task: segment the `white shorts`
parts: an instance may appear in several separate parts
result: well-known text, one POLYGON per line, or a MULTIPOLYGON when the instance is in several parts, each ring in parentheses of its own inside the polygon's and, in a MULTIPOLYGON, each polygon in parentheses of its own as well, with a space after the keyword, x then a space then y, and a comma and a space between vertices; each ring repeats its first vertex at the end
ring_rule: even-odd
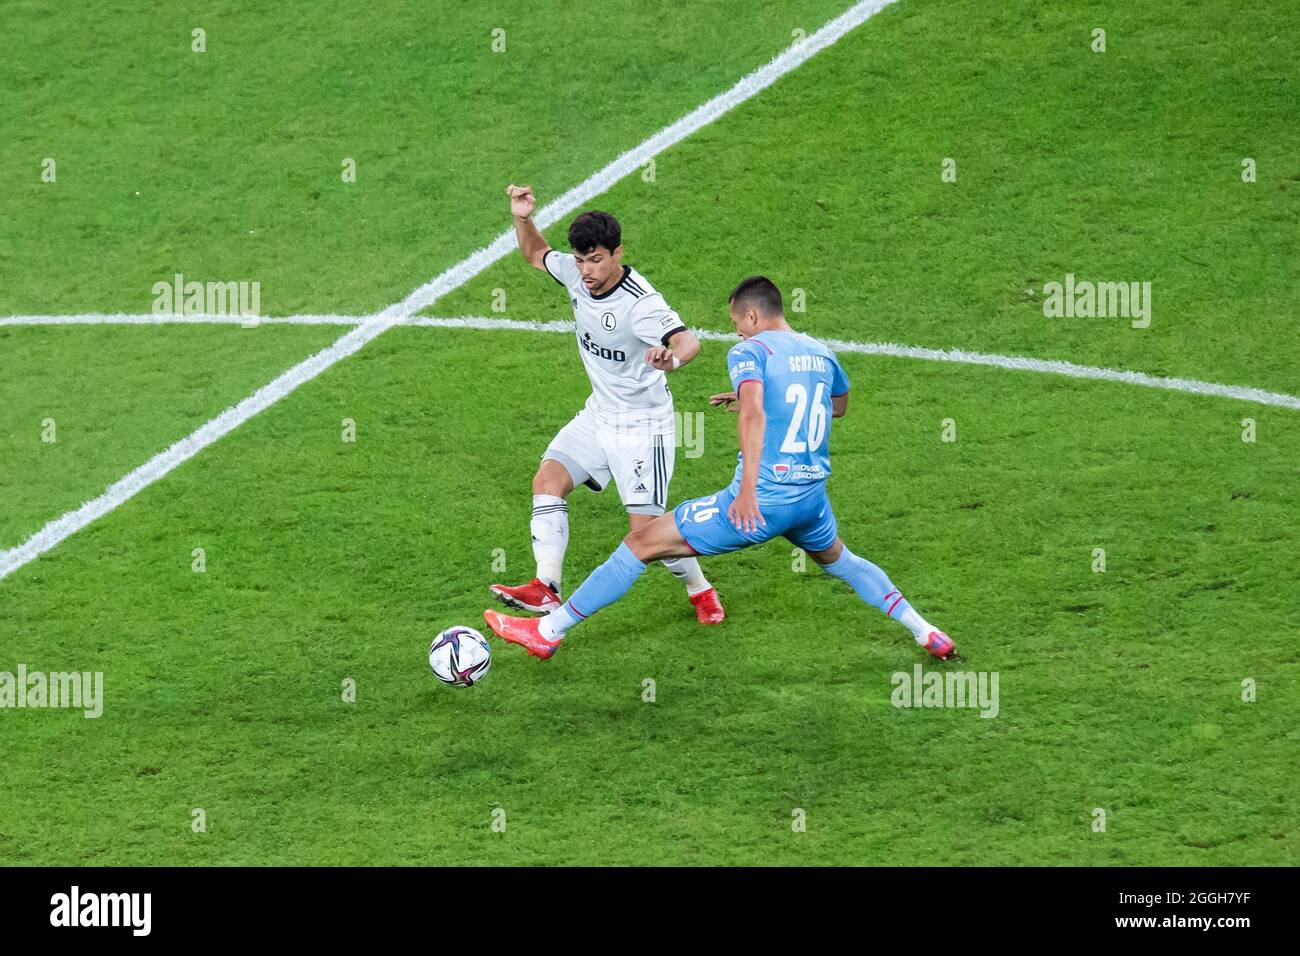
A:
POLYGON ((542 460, 554 460, 564 466, 571 476, 575 488, 582 483, 599 492, 613 479, 626 510, 633 514, 659 515, 665 512, 669 484, 674 469, 675 439, 671 419, 664 425, 612 426, 604 423, 585 406, 554 438, 542 456, 542 460))

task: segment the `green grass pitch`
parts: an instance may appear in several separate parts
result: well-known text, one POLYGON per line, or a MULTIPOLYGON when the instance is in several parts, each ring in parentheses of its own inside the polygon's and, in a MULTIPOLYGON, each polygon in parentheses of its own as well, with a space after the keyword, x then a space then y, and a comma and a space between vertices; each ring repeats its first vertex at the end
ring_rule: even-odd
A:
MULTIPOLYGON (((568 335, 412 327, 389 332, 0 584, 0 669, 103 671, 105 713, 1 709, 0 864, 991 864, 1290 865, 1300 856, 1295 804, 1300 686, 1300 411, 1248 402, 1008 370, 845 353, 852 408, 833 428, 831 493, 846 543, 882 566, 919 609, 955 637, 968 669, 999 674, 999 710, 896 708, 891 675, 931 664, 904 633, 778 542, 705 563, 730 612, 721 628, 699 629, 675 580, 657 567, 543 665, 495 641, 492 672, 470 691, 438 686, 423 659, 433 633, 456 622, 480 627, 490 582, 531 578, 528 483, 540 452, 589 391, 568 335)), ((656 158, 654 177, 630 176, 593 203, 623 220, 627 254, 692 326, 726 332, 725 294, 741 277, 763 271, 807 303, 790 321, 815 335, 1061 360, 1298 394, 1300 9, 1227 0, 1160 5, 900 0, 761 94, 656 158), (1041 290, 1065 277, 1152 283, 1152 321, 1045 318, 1041 290)), ((503 186, 527 181, 548 201, 841 12, 848 1, 608 5, 598 26, 561 3, 502 5, 384 0, 317 14, 297 5, 208 3, 182 14, 90 1, 73 11, 17 0, 0 11, 1 315, 149 311, 151 284, 172 277, 260 280, 266 313, 373 313, 494 239, 510 223, 503 186)), ((0 550, 11 548, 342 333, 337 327, 0 327, 0 550)), ((727 484, 735 461, 734 418, 706 405, 727 383, 722 342, 672 379, 679 411, 705 415, 703 455, 677 458, 673 501, 727 484)), ((554 283, 512 255, 426 310, 431 316, 490 315, 543 322, 571 317, 554 283)), ((627 527, 614 493, 573 495, 567 587, 605 559, 627 527)))

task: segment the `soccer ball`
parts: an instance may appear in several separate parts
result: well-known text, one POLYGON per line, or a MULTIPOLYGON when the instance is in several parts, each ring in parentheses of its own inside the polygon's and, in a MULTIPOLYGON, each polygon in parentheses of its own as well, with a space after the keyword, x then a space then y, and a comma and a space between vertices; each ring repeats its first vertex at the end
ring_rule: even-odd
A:
POLYGON ((428 660, 434 676, 443 683, 454 686, 473 686, 488 672, 491 662, 491 650, 487 641, 480 632, 472 628, 463 626, 453 626, 439 633, 430 646, 428 660))

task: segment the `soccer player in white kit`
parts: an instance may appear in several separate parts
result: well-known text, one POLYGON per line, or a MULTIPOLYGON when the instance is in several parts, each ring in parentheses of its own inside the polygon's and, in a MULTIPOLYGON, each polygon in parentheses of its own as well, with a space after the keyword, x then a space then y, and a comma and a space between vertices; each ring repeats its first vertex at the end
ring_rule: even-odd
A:
MULTIPOLYGON (((630 531, 635 531, 665 512, 675 456, 674 414, 666 376, 690 362, 700 351, 700 342, 641 274, 622 263, 621 228, 615 216, 599 211, 584 212, 573 220, 568 233, 571 255, 552 249, 531 219, 537 202, 531 187, 508 186, 520 254, 535 268, 544 271, 567 290, 574 312, 578 345, 593 390, 585 405, 551 442, 533 479, 532 541, 536 567, 534 580, 519 586, 491 585, 493 596, 510 607, 544 614, 559 607, 563 560, 569 538, 567 497, 580 483, 600 492, 612 479, 628 514, 630 531)), ((685 586, 700 624, 720 624, 725 615, 716 591, 705 578, 695 556, 662 562, 685 586)))

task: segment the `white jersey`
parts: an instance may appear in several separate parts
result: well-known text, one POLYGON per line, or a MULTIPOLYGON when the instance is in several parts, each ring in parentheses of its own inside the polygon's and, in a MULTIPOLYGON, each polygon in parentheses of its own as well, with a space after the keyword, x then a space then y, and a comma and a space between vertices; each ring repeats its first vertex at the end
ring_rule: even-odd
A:
POLYGON ((669 338, 686 327, 677 313, 669 307, 663 297, 635 270, 624 265, 621 281, 604 293, 594 296, 582 282, 580 270, 573 256, 549 249, 542 262, 550 275, 566 288, 572 304, 579 348, 593 390, 586 406, 606 421, 640 420, 662 424, 671 420, 673 408, 665 373, 644 360, 648 347, 666 345, 669 338))

